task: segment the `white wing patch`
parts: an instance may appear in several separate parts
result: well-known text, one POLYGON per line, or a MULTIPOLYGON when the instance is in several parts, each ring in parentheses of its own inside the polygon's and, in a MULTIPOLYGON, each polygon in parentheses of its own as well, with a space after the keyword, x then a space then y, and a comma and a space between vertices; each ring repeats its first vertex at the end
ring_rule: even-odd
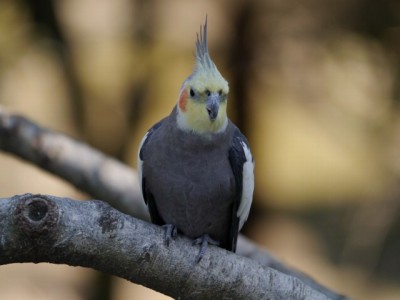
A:
POLYGON ((138 175, 140 188, 143 196, 142 183, 142 176, 143 162, 144 164, 143 160, 141 160, 140 156, 140 152, 144 143, 148 137, 149 133, 149 130, 144 136, 141 141, 140 145, 138 149, 137 160, 138 175))
POLYGON ((242 140, 241 142, 242 146, 245 154, 246 160, 243 166, 242 183, 242 194, 240 204, 237 212, 237 216, 239 219, 239 230, 242 228, 248 217, 250 209, 252 203, 254 187, 254 164, 253 160, 252 155, 248 146, 242 140))

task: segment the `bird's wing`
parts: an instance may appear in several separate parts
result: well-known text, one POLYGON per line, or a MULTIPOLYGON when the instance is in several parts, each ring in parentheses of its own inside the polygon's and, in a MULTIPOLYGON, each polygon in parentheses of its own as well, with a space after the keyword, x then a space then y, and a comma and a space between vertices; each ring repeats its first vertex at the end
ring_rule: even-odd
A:
MULTIPOLYGON (((254 163, 248 142, 244 135, 237 129, 236 129, 229 152, 229 159, 235 179, 236 185, 236 196, 235 203, 233 208, 232 223, 230 230, 230 239, 232 243, 234 249, 235 247, 238 233, 247 219, 249 214, 253 196, 254 186, 254 163)), ((231 250, 235 252, 235 249, 231 250)))
POLYGON ((145 156, 144 154, 146 145, 151 139, 153 134, 162 124, 165 119, 164 119, 159 122, 155 124, 152 128, 150 128, 143 138, 140 144, 138 152, 138 172, 139 182, 141 190, 145 203, 148 208, 152 222, 159 225, 163 225, 164 223, 158 212, 152 195, 146 188, 146 174, 143 174, 143 164, 145 164, 145 156))

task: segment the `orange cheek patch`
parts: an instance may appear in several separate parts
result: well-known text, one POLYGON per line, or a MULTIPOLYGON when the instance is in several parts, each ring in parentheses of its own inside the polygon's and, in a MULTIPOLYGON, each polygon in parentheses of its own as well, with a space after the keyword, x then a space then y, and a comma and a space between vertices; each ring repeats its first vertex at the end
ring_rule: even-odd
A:
POLYGON ((179 108, 182 109, 180 110, 184 112, 186 111, 187 99, 188 94, 186 90, 184 90, 181 94, 179 101, 179 108))

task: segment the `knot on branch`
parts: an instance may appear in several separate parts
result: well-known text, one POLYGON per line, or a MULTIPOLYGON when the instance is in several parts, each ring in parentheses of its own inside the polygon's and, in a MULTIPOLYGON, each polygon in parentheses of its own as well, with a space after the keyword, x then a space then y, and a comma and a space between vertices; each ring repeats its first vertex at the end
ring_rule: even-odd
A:
POLYGON ((49 198, 43 195, 38 195, 26 194, 17 203, 14 215, 14 224, 19 231, 32 239, 36 244, 44 241, 53 240, 55 237, 59 214, 58 208, 55 202, 49 198))
POLYGON ((123 229, 124 227, 124 222, 120 214, 109 205, 106 203, 102 201, 93 201, 93 202, 97 207, 101 213, 101 215, 99 219, 98 218, 98 223, 102 229, 102 234, 107 234, 111 237, 115 237, 117 229, 123 229))

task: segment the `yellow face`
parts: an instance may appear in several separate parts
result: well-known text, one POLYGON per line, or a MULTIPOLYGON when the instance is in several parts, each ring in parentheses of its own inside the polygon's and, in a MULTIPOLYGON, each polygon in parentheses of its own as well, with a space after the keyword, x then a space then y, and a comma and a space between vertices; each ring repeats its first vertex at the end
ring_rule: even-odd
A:
POLYGON ((227 95, 229 90, 227 82, 221 77, 223 81, 217 80, 205 80, 205 78, 198 77, 187 80, 182 88, 178 102, 178 107, 179 111, 178 116, 178 125, 183 129, 195 132, 201 134, 216 133, 221 132, 226 129, 228 119, 226 114, 227 102, 227 95), (211 97, 218 107, 216 118, 212 119, 207 109, 211 99, 211 97))
POLYGON ((209 55, 207 44, 207 20, 197 36, 196 43, 196 65, 194 71, 184 82, 180 92, 177 106, 178 108, 177 122, 179 127, 184 130, 194 132, 205 136, 209 136, 213 133, 223 132, 226 128, 228 123, 228 119, 226 114, 227 100, 227 96, 229 91, 228 82, 224 79, 211 59, 209 55))

